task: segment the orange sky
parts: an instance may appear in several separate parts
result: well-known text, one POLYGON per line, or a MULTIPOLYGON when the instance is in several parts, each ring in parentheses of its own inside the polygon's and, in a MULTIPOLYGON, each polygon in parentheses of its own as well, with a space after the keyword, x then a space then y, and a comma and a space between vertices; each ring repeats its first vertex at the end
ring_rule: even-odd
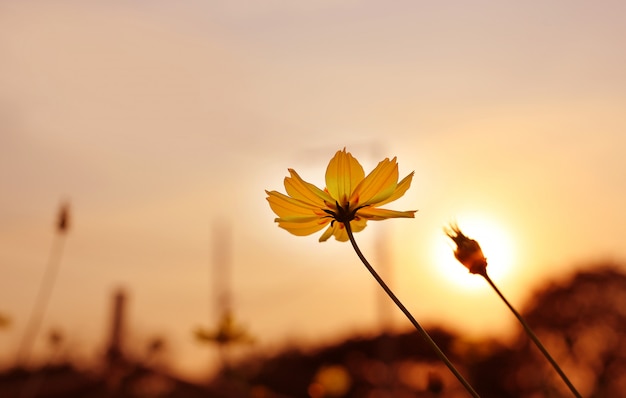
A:
MULTIPOLYGON (((115 5, 105 2, 3 1, 0 7, 0 310, 12 318, 12 328, 0 331, 1 365, 12 359, 46 264, 57 206, 64 197, 72 201, 73 221, 61 268, 42 331, 54 326, 66 331, 68 347, 89 357, 105 343, 111 292, 118 284, 129 288, 129 341, 137 345, 158 334, 167 338, 177 370, 198 376, 208 369, 216 354, 194 343, 190 331, 216 320, 210 267, 212 223, 218 219, 230 219, 233 235, 232 284, 236 314, 258 338, 260 350, 294 341, 325 342, 353 332, 367 332, 378 326, 377 288, 347 243, 317 243, 317 236, 297 238, 276 227, 263 189, 283 190, 282 181, 290 166, 307 180, 322 186, 324 169, 336 150, 346 147, 370 170, 381 158, 398 156, 401 176, 415 170, 413 188, 389 209, 420 209, 415 219, 372 223, 356 237, 375 265, 381 240, 392 261, 391 284, 419 320, 444 323, 476 336, 499 336, 515 323, 488 287, 464 289, 436 269, 442 226, 455 219, 483 219, 499 227, 512 243, 511 270, 499 283, 511 300, 520 306, 543 281, 564 277, 579 266, 596 259, 624 259, 626 176, 626 120, 626 52, 623 2, 606 2, 599 8, 582 1, 511 4, 488 1, 468 4, 328 0, 306 4, 280 0, 262 3, 239 0, 225 2, 133 2, 115 5)), ((410 326, 395 309, 390 309, 396 328, 410 326)))

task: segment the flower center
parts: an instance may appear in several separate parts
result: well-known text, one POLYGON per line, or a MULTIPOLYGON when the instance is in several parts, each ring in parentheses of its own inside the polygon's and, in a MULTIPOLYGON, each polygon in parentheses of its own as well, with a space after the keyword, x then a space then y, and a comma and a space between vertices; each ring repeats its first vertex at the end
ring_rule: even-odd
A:
POLYGON ((331 225, 336 221, 342 223, 346 223, 351 221, 355 219, 357 211, 366 206, 360 206, 352 209, 349 202, 342 206, 337 202, 335 202, 336 210, 324 209, 322 210, 329 215, 329 217, 333 218, 331 225))

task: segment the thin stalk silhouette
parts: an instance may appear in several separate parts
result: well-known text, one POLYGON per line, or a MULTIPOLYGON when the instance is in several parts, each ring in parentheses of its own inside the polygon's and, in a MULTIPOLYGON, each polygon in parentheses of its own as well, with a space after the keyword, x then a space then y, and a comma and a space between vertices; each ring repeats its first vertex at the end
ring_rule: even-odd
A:
POLYGON ((45 315, 50 297, 57 277, 61 262, 65 241, 66 234, 69 228, 69 204, 63 203, 60 208, 56 226, 56 231, 48 259, 48 261, 36 298, 35 303, 31 311, 28 322, 17 352, 17 359, 16 361, 18 365, 26 365, 29 359, 35 339, 45 315))
POLYGON ((521 315, 510 303, 501 292, 496 285, 490 278, 486 271, 479 273, 489 284, 515 316, 523 327, 526 333, 552 366, 575 397, 582 398, 581 394, 580 394, 559 365, 554 359, 521 315))

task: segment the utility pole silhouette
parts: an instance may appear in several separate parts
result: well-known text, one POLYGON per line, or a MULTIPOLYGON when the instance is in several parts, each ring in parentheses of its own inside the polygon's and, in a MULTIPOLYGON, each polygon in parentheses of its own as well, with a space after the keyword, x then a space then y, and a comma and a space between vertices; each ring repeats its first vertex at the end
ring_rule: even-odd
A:
MULTIPOLYGON (((389 252, 389 240, 387 236, 385 223, 381 223, 374 226, 376 228, 373 247, 376 271, 387 284, 388 286, 392 286, 392 259, 389 252)), ((381 333, 393 333, 393 316, 395 310, 387 294, 376 284, 374 293, 375 309, 377 317, 378 327, 381 333)), ((384 154, 385 150, 383 145, 374 141, 358 143, 346 147, 351 150, 362 148, 369 152, 370 156, 375 162, 379 162, 384 154)), ((381 339, 380 343, 377 348, 379 357, 386 362, 390 362, 395 358, 397 350, 392 339, 381 339)), ((317 160, 320 156, 321 152, 327 153, 332 156, 333 152, 321 148, 313 150, 308 150, 305 157, 308 159, 317 160)), ((387 381, 391 387, 398 381, 394 378, 390 376, 387 381)))
MULTIPOLYGON (((389 254, 389 240, 385 232, 386 227, 385 223, 376 223, 376 227, 374 249, 374 253, 376 261, 375 266, 378 273, 386 282, 390 286, 392 286, 392 268, 391 257, 389 254)), ((391 302, 385 292, 379 289, 376 283, 375 302, 376 300, 376 309, 379 327, 382 332, 390 332, 393 328, 393 319, 394 309, 391 302)), ((368 141, 345 146, 347 150, 352 151, 357 148, 369 153, 370 157, 378 163, 384 155, 385 149, 383 145, 375 141, 368 141)), ((309 159, 316 162, 323 154, 329 159, 338 148, 322 147, 324 148, 313 148, 303 151, 301 158, 309 159)))
POLYGON ((197 341, 216 344, 218 349, 223 370, 229 371, 228 348, 234 344, 241 343, 252 343, 253 339, 244 328, 236 323, 234 317, 231 288, 232 256, 232 234, 230 225, 221 219, 213 224, 211 274, 213 286, 213 305, 218 315, 217 326, 209 331, 202 328, 196 328, 195 334, 197 341))
POLYGON ((216 309, 218 313, 232 312, 231 273, 232 273, 232 233, 230 224, 223 220, 218 220, 213 226, 213 258, 212 262, 213 272, 213 290, 215 293, 215 301, 216 309))

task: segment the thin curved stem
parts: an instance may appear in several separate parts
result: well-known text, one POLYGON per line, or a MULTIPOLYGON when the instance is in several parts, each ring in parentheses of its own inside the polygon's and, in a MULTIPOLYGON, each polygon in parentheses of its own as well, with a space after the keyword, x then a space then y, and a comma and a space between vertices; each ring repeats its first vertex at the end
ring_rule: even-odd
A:
POLYGON ((65 239, 65 234, 61 232, 55 236, 51 250, 48 263, 38 291, 34 307, 32 308, 26 328, 18 349, 17 360, 17 365, 26 365, 29 359, 34 340, 38 332, 45 315, 50 296, 52 292, 60 266, 65 239))
POLYGON ((367 269, 378 283, 392 300, 405 315, 424 339, 430 346, 472 397, 477 398, 481 398, 478 394, 460 373, 439 347, 430 336, 426 330, 421 326, 408 310, 391 290, 374 269, 362 253, 355 240, 349 222, 343 222, 351 243, 356 253, 367 269))
POLYGON ((527 334, 547 359, 568 387, 574 396, 578 398, 582 398, 581 394, 576 389, 555 360, 553 358, 523 318, 504 296, 486 272, 479 273, 491 286, 512 312, 522 325, 527 334))

